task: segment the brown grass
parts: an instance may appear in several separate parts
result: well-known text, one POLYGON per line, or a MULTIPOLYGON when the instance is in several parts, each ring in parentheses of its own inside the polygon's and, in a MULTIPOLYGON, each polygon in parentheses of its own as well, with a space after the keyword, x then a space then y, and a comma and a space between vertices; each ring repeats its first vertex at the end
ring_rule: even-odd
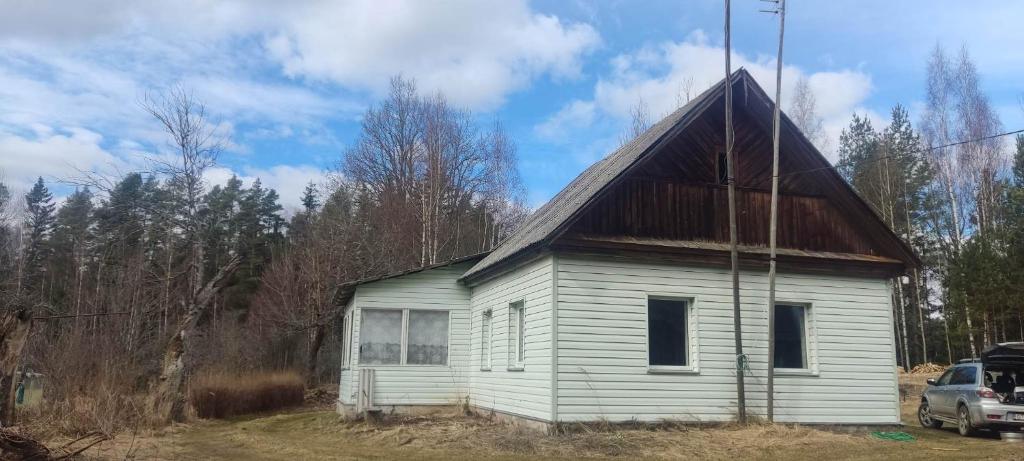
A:
POLYGON ((840 433, 806 427, 778 424, 691 426, 673 422, 651 426, 624 427, 616 424, 602 430, 596 426, 584 426, 572 433, 547 434, 516 428, 482 416, 466 415, 456 409, 447 414, 427 416, 386 416, 383 422, 343 421, 332 411, 297 411, 259 417, 201 421, 166 428, 164 432, 132 439, 124 436, 99 446, 89 454, 103 459, 122 460, 132 450, 133 459, 251 459, 255 460, 334 459, 410 459, 433 460, 465 459, 500 460, 650 459, 655 460, 680 459, 735 460, 739 459, 828 460, 865 460, 888 459, 932 461, 970 459, 1024 459, 1018 447, 989 436, 962 438, 952 429, 935 430, 921 428, 913 422, 913 403, 905 404, 906 430, 918 439, 908 443, 879 440, 864 432, 840 433))
POLYGON ((192 381, 190 388, 190 401, 198 417, 220 419, 240 415, 263 412, 301 405, 304 399, 304 381, 299 373, 288 371, 258 372, 240 374, 228 373, 210 373, 202 374, 192 381))

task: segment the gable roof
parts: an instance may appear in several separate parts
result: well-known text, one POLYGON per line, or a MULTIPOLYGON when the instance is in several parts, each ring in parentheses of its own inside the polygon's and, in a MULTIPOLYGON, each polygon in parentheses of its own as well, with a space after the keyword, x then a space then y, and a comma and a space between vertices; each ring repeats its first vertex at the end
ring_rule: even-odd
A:
POLYGON ((335 306, 343 306, 350 300, 356 289, 360 285, 403 276, 428 270, 455 265, 460 263, 475 262, 480 260, 490 252, 488 251, 460 257, 445 261, 429 265, 367 278, 346 282, 337 286, 332 297, 335 306))
MULTIPOLYGON (((618 178, 665 143, 670 141, 723 95, 726 82, 724 78, 707 90, 651 127, 642 134, 585 170, 565 188, 529 217, 525 223, 490 253, 466 272, 461 279, 465 280, 479 276, 499 264, 534 250, 542 248, 556 238, 618 178)), ((831 185, 836 194, 851 196, 850 204, 854 211, 867 218, 863 225, 876 227, 874 235, 888 240, 888 246, 900 254, 901 260, 912 265, 920 264, 917 257, 909 247, 889 229, 877 214, 852 188, 789 119, 783 114, 782 129, 796 134, 796 147, 806 151, 823 169, 819 172, 831 185)), ((764 101, 773 108, 773 103, 748 72, 742 68, 729 77, 729 84, 742 83, 748 98, 752 95, 764 101)))

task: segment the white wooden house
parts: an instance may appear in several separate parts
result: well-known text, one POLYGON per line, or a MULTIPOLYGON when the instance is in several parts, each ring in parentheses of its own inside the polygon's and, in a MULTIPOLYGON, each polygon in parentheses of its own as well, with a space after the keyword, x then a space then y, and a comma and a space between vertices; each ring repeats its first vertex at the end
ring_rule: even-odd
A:
MULTIPOLYGON (((719 421, 734 419, 738 410, 723 148, 724 80, 585 171, 492 252, 390 276, 350 283, 339 289, 338 302, 344 304, 345 344, 339 403, 340 412, 362 405, 387 410, 467 402, 478 409, 544 422, 660 420, 719 421)), ((778 421, 829 424, 892 424, 900 422, 895 356, 890 280, 919 262, 913 253, 852 190, 787 117, 782 117, 781 160, 775 414, 778 421)), ((747 362, 745 396, 750 414, 763 415, 766 407, 767 321, 767 247, 773 102, 742 68, 729 81, 734 90, 743 339, 747 362)))

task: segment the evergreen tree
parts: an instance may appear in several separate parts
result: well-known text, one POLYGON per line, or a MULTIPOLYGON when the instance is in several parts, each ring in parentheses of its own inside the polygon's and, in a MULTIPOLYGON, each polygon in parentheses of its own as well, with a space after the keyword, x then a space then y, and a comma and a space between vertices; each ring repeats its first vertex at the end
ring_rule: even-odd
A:
POLYGON ((24 223, 26 238, 23 263, 23 287, 29 289, 37 289, 41 284, 41 279, 45 270, 44 265, 50 254, 51 250, 49 242, 55 220, 55 206, 52 195, 47 188, 43 179, 39 177, 31 190, 25 196, 27 216, 24 223))
POLYGON ((57 212, 52 241, 53 254, 50 265, 55 281, 55 289, 50 299, 52 305, 66 311, 74 307, 80 307, 84 272, 92 247, 93 195, 87 187, 71 194, 57 212))

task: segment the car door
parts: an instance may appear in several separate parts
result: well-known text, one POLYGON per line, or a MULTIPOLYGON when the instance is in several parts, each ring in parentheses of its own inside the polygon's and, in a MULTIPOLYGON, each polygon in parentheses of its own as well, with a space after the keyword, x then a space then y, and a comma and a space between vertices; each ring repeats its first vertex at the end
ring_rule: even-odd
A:
POLYGON ((960 396, 963 395, 965 401, 969 401, 971 396, 965 394, 977 392, 978 386, 979 370, 977 364, 970 364, 959 367, 953 374, 947 387, 950 391, 946 404, 950 415, 955 416, 957 404, 960 400, 960 396))
POLYGON ((948 417, 952 417, 952 411, 950 411, 949 395, 952 391, 949 383, 952 376, 958 367, 951 367, 940 377, 932 388, 928 390, 928 400, 931 412, 936 415, 948 417))

